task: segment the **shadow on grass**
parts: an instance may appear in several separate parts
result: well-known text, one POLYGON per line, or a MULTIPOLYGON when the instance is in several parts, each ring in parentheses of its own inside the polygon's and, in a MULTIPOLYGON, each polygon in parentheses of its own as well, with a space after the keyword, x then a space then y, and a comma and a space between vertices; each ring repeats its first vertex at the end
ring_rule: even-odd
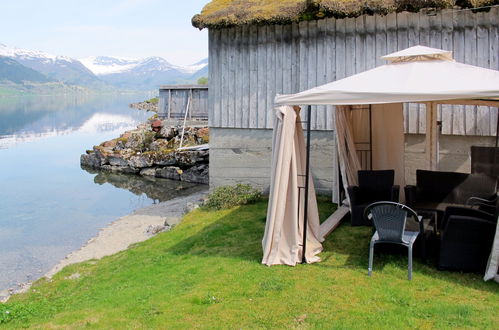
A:
MULTIPOLYGON (((209 256, 232 258, 251 262, 260 263, 262 256, 262 248, 261 243, 265 226, 267 201, 234 209, 205 227, 200 231, 168 249, 168 252, 178 255, 209 256)), ((348 222, 344 222, 323 243, 324 250, 321 256, 322 262, 314 265, 315 267, 336 269, 347 268, 367 273, 368 257, 368 245, 373 231, 368 227, 351 227, 348 222)), ((426 263, 416 258, 414 262, 413 273, 423 275, 476 289, 497 292, 497 287, 493 284, 483 283, 480 279, 482 274, 468 274, 464 273, 439 271, 430 263, 426 263)), ((403 269, 407 269, 407 253, 403 249, 402 252, 393 254, 375 253, 374 262, 374 272, 382 272, 387 265, 395 265, 403 269)), ((322 221, 334 211, 333 207, 322 204, 320 208, 322 221)))

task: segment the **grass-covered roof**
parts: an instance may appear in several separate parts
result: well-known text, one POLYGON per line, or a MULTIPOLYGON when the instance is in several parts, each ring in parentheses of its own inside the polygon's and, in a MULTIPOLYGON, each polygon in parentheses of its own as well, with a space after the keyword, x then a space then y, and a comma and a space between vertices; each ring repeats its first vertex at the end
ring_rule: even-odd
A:
POLYGON ((193 16, 192 25, 200 29, 207 28, 221 28, 247 24, 288 24, 293 22, 331 17, 341 18, 346 17, 355 17, 365 14, 380 14, 384 15, 393 12, 409 11, 416 12, 424 8, 432 8, 441 9, 457 7, 468 8, 475 8, 492 5, 499 4, 499 0, 213 0, 205 6, 200 14, 193 16))

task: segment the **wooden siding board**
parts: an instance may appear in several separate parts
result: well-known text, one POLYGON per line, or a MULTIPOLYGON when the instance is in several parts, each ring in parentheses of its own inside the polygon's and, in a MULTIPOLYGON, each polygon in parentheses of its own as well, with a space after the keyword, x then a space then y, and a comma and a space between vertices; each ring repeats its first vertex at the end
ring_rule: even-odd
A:
POLYGON ((242 82, 243 77, 242 56, 243 56, 242 51, 242 27, 235 28, 234 45, 234 71, 235 71, 233 84, 234 86, 234 103, 233 107, 234 115, 234 127, 241 127, 242 123, 242 97, 243 93, 242 88, 243 83, 242 82))
POLYGON ((237 127, 235 120, 236 115, 235 98, 235 88, 236 76, 235 72, 236 68, 236 51, 237 46, 236 41, 236 33, 237 29, 233 28, 234 29, 229 29, 228 40, 228 52, 227 56, 228 66, 227 87, 226 91, 227 103, 227 108, 226 112, 227 116, 227 127, 237 127))
MULTIPOLYGON (((308 52, 310 41, 308 37, 308 21, 298 23, 299 31, 299 71, 298 75, 299 85, 298 91, 305 91, 308 87, 308 58, 309 60, 308 52)), ((308 120, 307 115, 307 111, 301 111, 301 119, 305 121, 308 120)))
POLYGON ((276 54, 277 50, 276 45, 276 35, 275 26, 268 26, 267 29, 267 51, 266 55, 267 83, 267 92, 268 94, 266 98, 265 108, 266 120, 266 128, 273 128, 274 113, 273 108, 273 103, 276 93, 276 54))
MULTIPOLYGON (((455 60, 460 62, 464 62, 464 50, 465 46, 464 41, 464 28, 461 23, 463 19, 463 12, 459 11, 452 11, 453 29, 453 55, 455 60)), ((452 131, 452 134, 465 135, 464 106, 453 106, 452 131)))
MULTIPOLYGON (((477 65, 477 34, 476 27, 475 14, 471 11, 464 11, 464 20, 465 24, 464 35, 465 45, 464 62, 468 64, 477 65)), ((477 119, 476 106, 465 106, 465 127, 466 135, 476 135, 476 129, 477 119)))
POLYGON ((248 26, 242 26, 241 31, 241 68, 239 80, 241 93, 241 126, 238 127, 246 128, 250 126, 249 122, 250 104, 250 74, 251 70, 250 63, 250 32, 248 26))
POLYGON ((282 93, 285 94, 291 94, 293 89, 292 84, 293 86, 292 74, 294 58, 293 45, 293 25, 288 25, 283 27, 283 59, 282 57, 283 63, 283 69, 282 74, 283 72, 282 84, 283 82, 282 93))
MULTIPOLYGON (((317 62, 316 73, 317 71, 316 81, 317 85, 322 85, 327 83, 327 42, 328 44, 327 35, 327 20, 321 20, 317 22, 317 42, 316 40, 317 48, 317 62)), ((326 117, 327 111, 326 106, 318 106, 316 111, 316 124, 315 129, 322 130, 327 129, 327 121, 326 117)))
POLYGON ((266 109, 267 87, 268 83, 267 74, 266 60, 267 46, 267 26, 261 26, 258 30, 258 42, 257 51, 258 55, 257 59, 258 65, 258 71, 257 75, 258 79, 257 90, 257 124, 256 128, 266 128, 266 109))
MULTIPOLYGON (((499 70, 499 7, 494 7, 496 8, 492 8, 489 17, 490 21, 489 28, 489 69, 499 70)), ((490 109, 490 115, 492 119, 490 123, 490 134, 494 136, 497 134, 497 124, 499 113, 497 106, 490 109)))
POLYGON ((336 56, 335 60, 336 70, 336 81, 346 77, 345 61, 346 53, 346 43, 345 45, 346 37, 345 26, 346 20, 342 19, 340 20, 336 20, 335 42, 336 48, 336 56))
POLYGON ((258 95, 257 91, 258 87, 258 52, 257 48, 258 36, 258 26, 251 25, 249 33, 250 33, 250 45, 248 48, 250 60, 250 73, 249 71, 250 79, 250 83, 249 92, 250 98, 249 117, 249 121, 248 128, 257 128, 258 126, 257 120, 258 102, 258 95))
MULTIPOLYGON (((210 127, 271 128, 273 120, 272 104, 276 93, 288 94, 297 92, 351 75, 387 63, 379 58, 390 52, 419 44, 452 50, 457 61, 499 69, 497 19, 499 8, 492 8, 490 13, 475 13, 468 11, 442 10, 432 17, 423 12, 417 14, 404 12, 385 16, 374 15, 343 19, 330 18, 322 20, 264 27, 246 26, 231 29, 211 30, 209 34, 210 50, 210 95, 209 99, 210 127)), ((494 134, 496 129, 497 108, 467 106, 466 112, 463 106, 442 106, 438 113, 443 125, 443 134, 477 134, 486 136, 494 134)), ((425 113, 423 107, 412 104, 404 109, 405 121, 405 131, 409 133, 425 133, 425 113)), ((318 106, 313 112, 312 127, 319 130, 334 130, 332 107, 318 106)), ((192 105, 202 102, 196 98, 192 105)), ((171 101, 179 103, 177 98, 171 101)))
MULTIPOLYGON (((326 22, 326 78, 326 82, 331 82, 336 80, 336 46, 335 42, 336 30, 336 19, 330 18, 325 20, 326 22)), ((333 114, 334 115, 334 106, 327 106, 325 112, 326 130, 334 130, 333 114)))
MULTIPOLYGON (((307 70, 304 75, 307 80, 307 85, 306 89, 312 88, 318 85, 317 78, 318 71, 317 66, 318 51, 317 47, 317 36, 318 30, 317 21, 309 21, 307 28, 308 40, 307 59, 308 61, 307 66, 307 70)), ((317 129, 318 125, 317 116, 317 112, 318 110, 316 106, 312 107, 310 124, 312 129, 317 129)))
MULTIPOLYGON (((444 10, 441 14, 441 37, 442 49, 447 50, 453 50, 453 31, 452 10, 444 10)), ((452 105, 442 105, 441 108, 442 134, 451 135, 453 131, 453 115, 454 113, 452 105)))
MULTIPOLYGON (((485 68, 489 68, 489 24, 486 13, 481 12, 475 14, 476 18, 477 54, 477 65, 485 68)), ((490 135, 490 122, 492 121, 490 108, 486 106, 477 106, 476 121, 477 125, 476 130, 476 135, 485 136, 490 135)))

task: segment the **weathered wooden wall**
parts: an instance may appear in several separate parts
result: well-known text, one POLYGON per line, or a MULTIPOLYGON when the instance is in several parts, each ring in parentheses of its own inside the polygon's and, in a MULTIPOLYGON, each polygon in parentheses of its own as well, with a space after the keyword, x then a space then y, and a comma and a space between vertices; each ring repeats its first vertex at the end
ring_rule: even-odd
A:
POLYGON ((198 85, 172 86, 165 85, 160 87, 159 94, 158 115, 167 118, 184 118, 187 107, 189 96, 191 96, 191 101, 190 99, 188 118, 203 119, 208 119, 208 86, 198 85))
MULTIPOLYGON (((295 93, 321 84, 340 79, 386 63, 379 57, 389 53, 419 44, 453 51, 457 61, 499 70, 499 8, 495 7, 488 12, 481 12, 444 10, 431 17, 425 13, 401 13, 384 16, 363 16, 356 18, 318 20, 287 25, 263 26, 246 26, 218 30, 212 29, 209 33, 209 57, 210 75, 209 116, 210 126, 222 128, 273 128, 272 104, 275 94, 295 93)), ((497 108, 462 106, 446 106, 439 110, 439 116, 443 122, 443 134, 470 135, 494 135, 496 131, 497 108)), ((408 105, 405 110, 405 127, 407 133, 425 133, 425 111, 422 105, 408 105)), ((313 130, 331 130, 333 126, 332 107, 321 106, 314 109, 312 118, 313 130)))

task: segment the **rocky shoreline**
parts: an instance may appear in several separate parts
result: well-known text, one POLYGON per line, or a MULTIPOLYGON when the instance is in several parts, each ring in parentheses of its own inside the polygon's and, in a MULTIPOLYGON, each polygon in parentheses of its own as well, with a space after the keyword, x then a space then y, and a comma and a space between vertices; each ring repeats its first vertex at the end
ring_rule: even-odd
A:
POLYGON ((129 107, 134 109, 147 111, 158 112, 158 102, 144 101, 143 102, 139 102, 130 104, 129 107))
POLYGON ((135 129, 124 133, 118 138, 104 142, 83 154, 80 158, 81 167, 120 173, 135 174, 143 176, 156 177, 195 183, 209 184, 209 129, 205 126, 189 126, 184 129, 180 126, 169 126, 167 121, 158 119, 154 116, 145 123, 140 125, 135 129))

